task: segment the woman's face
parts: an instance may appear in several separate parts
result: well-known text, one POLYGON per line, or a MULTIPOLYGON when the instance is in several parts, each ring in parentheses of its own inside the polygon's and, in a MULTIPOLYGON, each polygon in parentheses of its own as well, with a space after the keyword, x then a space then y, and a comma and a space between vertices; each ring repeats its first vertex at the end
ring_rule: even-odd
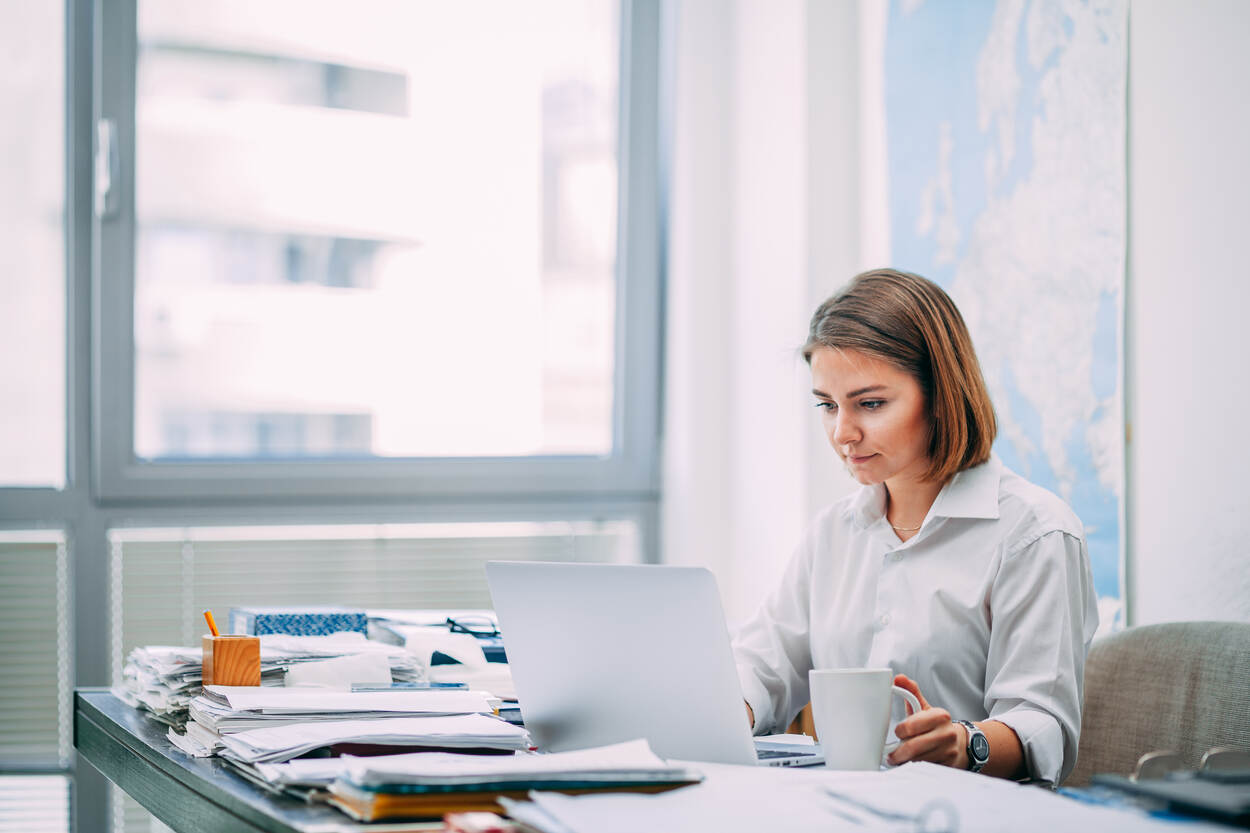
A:
POLYGON ((829 441, 854 478, 862 484, 877 484, 898 478, 921 480, 928 469, 929 419, 923 393, 918 383, 910 374, 890 363, 860 352, 820 347, 813 352, 810 365, 817 407, 822 411, 822 423, 829 441))

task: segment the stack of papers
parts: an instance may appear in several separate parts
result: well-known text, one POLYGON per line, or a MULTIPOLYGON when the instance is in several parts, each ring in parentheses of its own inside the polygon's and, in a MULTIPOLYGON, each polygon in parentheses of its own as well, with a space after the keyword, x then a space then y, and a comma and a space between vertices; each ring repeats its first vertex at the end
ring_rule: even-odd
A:
POLYGON ((615 791, 658 792, 699 782, 703 775, 693 770, 668 764, 653 753, 644 739, 601 748, 543 755, 486 756, 440 753, 345 759, 345 773, 330 783, 330 802, 351 816, 364 821, 437 817, 449 812, 497 809, 500 796, 522 797, 530 790, 555 790, 563 792, 615 791))
MULTIPOLYGON (((179 729, 187 723, 189 706, 202 684, 202 655, 199 647, 147 646, 134 649, 127 658, 123 671, 123 684, 113 689, 116 696, 134 707, 143 709, 162 722, 179 729)), ((401 647, 367 640, 362 634, 345 632, 326 636, 261 635, 261 686, 281 686, 287 671, 293 666, 346 656, 378 654, 390 663, 392 680, 400 682, 425 680, 425 665, 412 654, 401 647)))
MULTIPOLYGON (((319 689, 209 686, 190 703, 191 720, 182 736, 171 728, 168 736, 174 744, 194 757, 208 757, 228 747, 222 736, 260 729, 328 723, 392 720, 405 717, 439 717, 453 715, 491 715, 500 703, 483 692, 459 690, 432 690, 351 692, 319 689)), ((345 738, 335 742, 350 742, 345 738)))
POLYGON ((473 713, 492 714, 501 704, 485 692, 441 689, 346 692, 336 690, 210 686, 190 702, 190 714, 196 723, 218 732, 234 732, 301 722, 355 719, 387 718, 399 716, 441 716, 473 713))
POLYGON ((220 735, 221 757, 247 764, 283 762, 315 750, 330 748, 336 751, 351 751, 355 748, 373 746, 417 748, 495 750, 527 750, 531 744, 528 731, 492 716, 481 714, 466 714, 444 717, 393 717, 386 719, 347 720, 328 722, 307 722, 220 735))
POLYGON ((212 685, 204 688, 200 699, 238 713, 249 713, 262 720, 269 716, 300 716, 306 719, 327 715, 365 715, 388 716, 396 714, 444 715, 478 713, 492 713, 498 704, 485 692, 457 689, 430 689, 362 691, 358 692, 325 689, 241 687, 212 685))
MULTIPOLYGON (((180 730, 187 722, 189 705, 200 690, 202 681, 202 656, 199 648, 168 646, 148 646, 135 648, 128 656, 123 671, 123 683, 112 691, 118 698, 134 707, 148 711, 154 719, 180 730)), ((262 660, 261 685, 281 686, 283 682, 285 667, 274 660, 262 660)))

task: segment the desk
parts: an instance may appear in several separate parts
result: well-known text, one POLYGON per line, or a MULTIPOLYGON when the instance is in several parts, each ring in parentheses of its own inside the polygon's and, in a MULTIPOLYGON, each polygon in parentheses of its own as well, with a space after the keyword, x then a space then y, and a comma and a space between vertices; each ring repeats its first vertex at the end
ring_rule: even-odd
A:
POLYGON ((344 833, 366 829, 438 829, 441 825, 405 825, 401 828, 358 825, 330 806, 308 806, 294 799, 269 794, 239 777, 218 758, 195 759, 182 754, 166 739, 166 727, 119 700, 106 689, 76 689, 74 700, 74 746, 87 761, 177 833, 197 833, 245 831, 252 833, 344 833))
MULTIPOLYGON (((274 796, 245 781, 216 758, 194 759, 184 755, 167 740, 165 727, 117 699, 106 689, 78 689, 74 700, 74 742, 82 757, 178 833, 222 833, 238 831, 277 833, 356 833, 360 831, 437 830, 440 824, 360 825, 328 806, 308 806, 294 799, 274 796)), ((1130 812, 1090 806, 1036 788, 1022 787, 968 773, 937 769, 933 773, 949 784, 943 793, 964 815, 957 828, 964 833, 999 833, 1003 830, 1052 832, 1057 829, 1157 831, 1161 833, 1221 833, 1229 828, 1193 821, 1183 825, 1159 821, 1130 812), (1011 793, 1006 807, 1002 799, 1004 793, 1011 793), (985 811, 991 803, 998 805, 994 812, 985 811)), ((809 770, 698 764, 707 776, 706 784, 666 794, 666 800, 637 803, 641 796, 603 797, 652 813, 636 830, 700 830, 700 791, 737 818, 737 829, 774 830, 779 817, 789 816, 815 785, 870 775, 866 773, 837 774, 818 768, 809 770)), ((826 822, 818 829, 835 829, 826 822)))

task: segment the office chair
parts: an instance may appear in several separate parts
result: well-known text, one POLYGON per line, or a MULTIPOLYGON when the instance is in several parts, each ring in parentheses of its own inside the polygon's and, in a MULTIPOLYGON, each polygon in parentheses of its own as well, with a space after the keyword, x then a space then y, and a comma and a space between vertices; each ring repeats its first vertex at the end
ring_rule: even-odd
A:
POLYGON ((1250 622, 1178 622, 1136 627, 1094 641, 1086 665, 1082 730, 1075 769, 1065 781, 1064 786, 1087 786, 1093 773, 1131 774, 1142 754, 1162 749, 1177 753, 1186 767, 1197 769, 1205 752, 1214 747, 1230 747, 1250 751, 1250 622))

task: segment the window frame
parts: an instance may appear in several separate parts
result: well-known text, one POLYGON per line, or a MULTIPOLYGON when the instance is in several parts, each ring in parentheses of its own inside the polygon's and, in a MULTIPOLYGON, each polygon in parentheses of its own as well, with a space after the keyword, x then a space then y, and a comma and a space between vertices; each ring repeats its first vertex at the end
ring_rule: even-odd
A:
POLYGON ((363 460, 143 461, 134 452, 134 403, 135 91, 137 48, 137 0, 122 0, 97 11, 97 72, 94 123, 107 118, 115 124, 119 174, 115 179, 115 208, 109 216, 91 218, 95 248, 92 282, 95 360, 92 370, 93 493, 103 502, 265 499, 271 501, 314 500, 348 496, 379 499, 477 500, 484 499, 558 499, 575 502, 617 499, 658 499, 660 411, 664 193, 661 184, 660 4, 654 0, 622 0, 618 138, 617 260, 615 266, 615 306, 612 450, 608 455, 377 458, 363 460))

